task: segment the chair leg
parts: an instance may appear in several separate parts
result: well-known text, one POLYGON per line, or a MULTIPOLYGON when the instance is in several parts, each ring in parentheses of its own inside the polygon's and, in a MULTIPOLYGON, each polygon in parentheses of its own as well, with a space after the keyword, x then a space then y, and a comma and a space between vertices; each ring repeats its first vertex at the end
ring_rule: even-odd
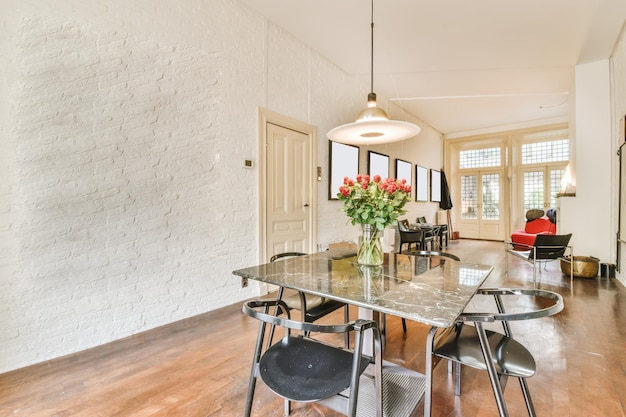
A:
POLYGON ((489 375, 500 417, 507 417, 509 416, 499 379, 493 360, 486 333, 482 323, 476 321, 475 326, 478 334, 482 352, 489 375))
MULTIPOLYGON (((275 329, 275 325, 271 325, 268 337, 267 347, 265 348, 269 349, 271 346, 275 329)), ((282 300, 284 289, 284 287, 279 287, 278 293, 277 296, 277 300, 280 301, 282 300)), ((279 311, 279 307, 277 304, 274 311, 274 316, 278 316, 279 311)))
POLYGON ((507 244, 508 245, 505 241, 505 274, 509 275, 508 274, 508 253, 507 246, 508 248, 507 244))
POLYGON ((461 393, 461 364, 457 362, 454 362, 453 366, 454 366, 455 387, 455 395, 460 397, 461 393))
POLYGON ((522 391, 526 404, 528 412, 530 417, 536 417, 536 415, 528 387, 525 378, 519 378, 519 380, 522 391))
MULTIPOLYGON (((349 307, 347 303, 344 308, 344 323, 348 323, 350 321, 349 312, 349 307)), ((350 345, 350 337, 348 332, 346 332, 345 335, 345 348, 348 349, 349 349, 350 345)))
POLYGON ((291 403, 289 400, 285 399, 284 402, 284 416, 287 417, 291 414, 291 403))
POLYGON ((244 417, 250 417, 253 403, 253 398, 255 390, 256 384, 258 365, 261 356, 263 341, 263 337, 265 332, 266 326, 265 322, 259 325, 259 331, 257 337, 257 343, 256 345, 252 363, 248 391, 246 401, 246 406, 244 414, 244 417))

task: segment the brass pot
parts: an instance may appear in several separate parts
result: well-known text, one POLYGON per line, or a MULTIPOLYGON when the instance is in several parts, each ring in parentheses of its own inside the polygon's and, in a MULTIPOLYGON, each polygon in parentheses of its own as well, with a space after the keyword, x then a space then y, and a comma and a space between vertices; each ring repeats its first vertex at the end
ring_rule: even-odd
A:
POLYGON ((598 275, 599 267, 599 259, 594 257, 580 256, 574 256, 573 262, 568 262, 564 260, 560 260, 561 271, 566 275, 570 275, 570 267, 574 266, 573 267, 573 275, 577 277, 586 278, 593 278, 598 275))

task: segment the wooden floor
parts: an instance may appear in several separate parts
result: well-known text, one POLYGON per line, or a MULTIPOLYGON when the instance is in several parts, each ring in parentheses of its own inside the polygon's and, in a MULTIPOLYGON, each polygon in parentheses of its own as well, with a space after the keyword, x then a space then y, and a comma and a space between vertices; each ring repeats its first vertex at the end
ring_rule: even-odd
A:
MULTIPOLYGON (((242 415, 257 323, 242 314, 238 304, 64 358, 0 375, 0 416, 56 417, 73 416, 98 417, 129 416, 158 416, 181 417, 242 415)), ((528 381, 538 417, 625 417, 626 402, 626 289, 615 279, 575 279, 573 285, 561 274, 557 262, 538 274, 539 287, 559 291, 565 298, 565 308, 558 316, 515 324, 514 331, 536 356, 539 372, 528 381)), ((442 362, 434 371, 433 415, 437 417, 460 416, 498 416, 486 373, 464 367, 462 375, 462 396, 455 397, 451 376, 442 362)), ((485 286, 531 286, 532 269, 530 265, 516 258, 507 278, 504 274, 503 243, 462 240, 451 243, 449 250, 467 261, 494 265, 495 269, 485 286)), ((410 321, 407 334, 402 333, 399 319, 389 317, 386 359, 423 372, 426 327, 410 321)), ((253 416, 281 416, 283 404, 260 383, 255 398, 253 416)), ((512 379, 506 389, 505 396, 511 416, 527 416, 518 383, 512 379)), ((296 404, 293 416, 337 416, 333 412, 316 405, 296 404)), ((423 414, 420 407, 414 416, 423 414)))

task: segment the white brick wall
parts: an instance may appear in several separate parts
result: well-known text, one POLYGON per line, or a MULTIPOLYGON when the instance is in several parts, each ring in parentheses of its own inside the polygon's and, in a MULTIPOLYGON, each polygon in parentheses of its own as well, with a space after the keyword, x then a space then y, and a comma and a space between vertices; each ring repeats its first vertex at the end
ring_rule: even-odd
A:
MULTIPOLYGON (((231 0, 160 2, 140 0, 112 5, 104 0, 30 1, 9 0, 0 30, 0 63, 8 67, 0 75, 0 158, 0 373, 70 353, 252 297, 258 289, 254 283, 244 291, 231 271, 257 262, 257 171, 242 169, 243 158, 257 156, 257 113, 259 105, 318 126, 318 165, 323 167, 324 179, 319 185, 319 242, 342 240, 355 232, 340 212, 338 203, 327 201, 328 145, 324 132, 351 119, 365 103, 367 89, 295 39, 231 0)), ((393 160, 401 152, 413 151, 438 139, 437 133, 426 127, 421 136, 426 142, 387 150, 393 160)), ((440 166, 440 144, 433 153, 419 151, 422 165, 440 166)))

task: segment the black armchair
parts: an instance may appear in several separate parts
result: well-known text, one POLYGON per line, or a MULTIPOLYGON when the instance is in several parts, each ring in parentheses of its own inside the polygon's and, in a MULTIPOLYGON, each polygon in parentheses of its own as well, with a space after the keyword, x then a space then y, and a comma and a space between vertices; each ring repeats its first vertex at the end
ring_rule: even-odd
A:
MULTIPOLYGON (((548 261, 561 260, 569 263, 573 259, 573 249, 569 244, 572 234, 560 235, 538 234, 532 246, 516 242, 514 245, 512 241, 505 241, 505 272, 508 272, 508 254, 511 254, 533 264, 533 284, 536 284, 536 276, 537 264, 545 263, 544 270, 548 261), (567 257, 566 252, 569 252, 567 257)), ((570 268, 570 280, 573 281, 573 268, 570 268)))
POLYGON ((430 235, 424 230, 417 228, 410 228, 408 220, 399 220, 397 224, 400 237, 399 253, 402 253, 402 248, 405 243, 409 246, 407 250, 411 251, 411 246, 414 242, 420 250, 426 250, 426 246, 430 241, 431 250, 434 250, 434 241, 435 237, 431 234, 430 235))

